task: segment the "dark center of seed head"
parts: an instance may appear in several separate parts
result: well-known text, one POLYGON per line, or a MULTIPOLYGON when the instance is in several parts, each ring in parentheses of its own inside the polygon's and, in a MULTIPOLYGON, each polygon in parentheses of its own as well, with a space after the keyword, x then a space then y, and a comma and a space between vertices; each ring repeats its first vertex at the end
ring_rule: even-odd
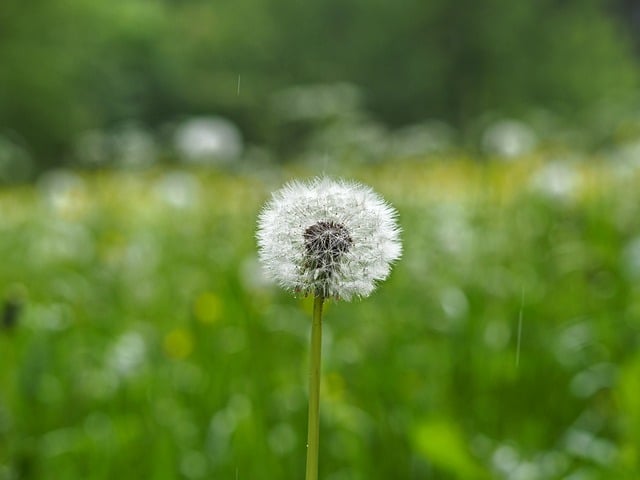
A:
POLYGON ((330 271, 342 255, 348 252, 353 243, 348 231, 344 225, 331 221, 320 221, 306 229, 303 235, 306 252, 308 256, 310 267, 316 269, 322 269, 330 271))

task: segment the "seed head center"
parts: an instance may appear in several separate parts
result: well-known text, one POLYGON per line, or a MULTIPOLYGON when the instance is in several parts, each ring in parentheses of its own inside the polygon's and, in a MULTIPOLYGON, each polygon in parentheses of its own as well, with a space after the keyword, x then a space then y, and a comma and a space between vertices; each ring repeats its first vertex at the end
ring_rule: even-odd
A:
POLYGON ((346 227, 342 224, 331 221, 320 221, 306 229, 303 235, 306 252, 310 261, 310 266, 315 269, 331 270, 343 254, 347 253, 352 245, 353 241, 346 227))

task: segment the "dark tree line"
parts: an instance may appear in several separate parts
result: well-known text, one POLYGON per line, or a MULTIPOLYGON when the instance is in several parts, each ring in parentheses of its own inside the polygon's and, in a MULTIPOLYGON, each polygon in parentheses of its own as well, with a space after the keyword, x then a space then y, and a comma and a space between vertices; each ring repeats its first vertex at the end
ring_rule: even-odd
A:
POLYGON ((289 85, 343 81, 353 82, 362 89, 366 108, 388 125, 399 125, 430 118, 443 119, 461 128, 486 110, 517 115, 536 105, 571 116, 596 102, 632 99, 639 75, 633 46, 638 44, 638 8, 635 2, 621 0, 616 3, 587 0, 578 1, 446 0, 404 0, 396 3, 380 0, 328 0, 310 3, 297 0, 261 0, 204 2, 195 0, 154 2, 138 0, 100 1, 4 0, 0 6, 0 136, 22 145, 43 166, 69 161, 70 147, 80 131, 105 128, 132 119, 153 128, 186 114, 214 113, 226 115, 239 124, 248 140, 270 144, 278 127, 269 103, 273 93, 289 85), (238 76, 242 77, 242 95, 236 95, 238 76))

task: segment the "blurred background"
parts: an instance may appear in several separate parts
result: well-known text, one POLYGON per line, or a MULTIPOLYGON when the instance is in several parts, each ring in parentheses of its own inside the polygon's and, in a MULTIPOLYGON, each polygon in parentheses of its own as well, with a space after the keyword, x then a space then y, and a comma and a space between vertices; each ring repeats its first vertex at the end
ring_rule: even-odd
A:
POLYGON ((259 159, 275 164, 328 152, 332 157, 385 160, 454 146, 512 154, 532 148, 537 141, 601 151, 638 136, 638 59, 640 8, 634 1, 593 0, 518 2, 495 0, 457 2, 404 0, 398 3, 359 0, 312 2, 255 0, 232 2, 116 0, 112 2, 80 0, 24 2, 5 0, 1 8, 0 73, 0 178, 5 182, 30 180, 45 168, 64 166, 91 168, 201 160, 205 157, 259 159))
POLYGON ((305 461, 307 367, 310 299, 287 296, 262 276, 254 239, 256 216, 270 193, 288 179, 329 173, 371 185, 399 210, 406 256, 369 300, 329 304, 325 318, 320 475, 327 480, 428 479, 590 480, 640 478, 640 4, 631 0, 333 1, 68 0, 1 1, 0 14, 0 479, 250 479, 301 478, 305 461))

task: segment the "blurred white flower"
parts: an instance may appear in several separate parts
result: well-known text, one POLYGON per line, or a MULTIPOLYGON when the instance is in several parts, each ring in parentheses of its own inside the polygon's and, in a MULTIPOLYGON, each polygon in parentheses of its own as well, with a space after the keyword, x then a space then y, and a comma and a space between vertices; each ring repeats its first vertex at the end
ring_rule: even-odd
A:
POLYGON ((531 127, 524 123, 516 120, 501 120, 490 125, 484 133, 482 140, 484 149, 489 153, 508 159, 512 159, 529 153, 535 148, 537 141, 535 133, 531 127))
POLYGON ((75 213, 81 213, 88 200, 88 191, 84 180, 80 176, 69 170, 60 169, 49 171, 43 174, 38 180, 37 186, 45 205, 61 216, 69 216, 73 217, 75 213))
POLYGON ((308 182, 291 182, 274 194, 259 216, 257 235, 260 259, 266 272, 284 288, 301 293, 348 300, 354 297, 367 297, 375 288, 376 282, 383 280, 389 275, 391 264, 401 256, 402 248, 399 236, 400 230, 396 221, 397 212, 370 188, 356 183, 334 180, 327 178, 318 178, 308 182))
POLYGON ((569 197, 579 189, 582 179, 578 170, 573 162, 565 160, 555 160, 544 165, 537 171, 533 175, 531 181, 533 189, 551 198, 563 199, 569 197))
POLYGON ((198 178, 191 173, 179 171, 167 172, 155 185, 155 193, 160 200, 175 208, 187 208, 196 204, 198 200, 200 192, 200 184, 198 178))
POLYGON ((122 377, 129 377, 136 373, 144 363, 147 352, 147 346, 144 338, 140 333, 134 332, 126 332, 117 339, 110 349, 107 355, 107 363, 111 370, 122 377))
POLYGON ((117 131, 112 134, 110 138, 115 160, 118 165, 129 168, 134 168, 147 167, 153 164, 156 160, 158 156, 158 148, 154 137, 150 131, 134 123, 127 123, 120 126, 117 131))
POLYGON ((243 147, 242 137, 238 128, 229 120, 219 117, 198 117, 190 118, 179 126, 175 134, 175 147, 179 156, 188 163, 199 164, 213 164, 221 162, 234 160, 241 155, 243 147))

